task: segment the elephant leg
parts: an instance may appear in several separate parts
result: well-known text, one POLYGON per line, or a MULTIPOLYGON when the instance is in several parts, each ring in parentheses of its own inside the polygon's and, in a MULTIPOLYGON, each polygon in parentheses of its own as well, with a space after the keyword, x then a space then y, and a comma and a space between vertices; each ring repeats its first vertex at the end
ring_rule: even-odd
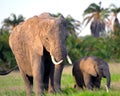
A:
POLYGON ((44 93, 44 84, 43 80, 44 76, 44 64, 42 58, 41 58, 38 56, 33 56, 36 58, 33 58, 33 63, 32 61, 33 66, 32 64, 33 76, 34 80, 35 90, 36 96, 42 96, 44 93))
POLYGON ((50 54, 46 51, 44 51, 44 85, 45 91, 46 89, 49 93, 54 92, 54 88, 53 84, 54 80, 53 82, 54 72, 54 64, 52 63, 50 54))
POLYGON ((46 91, 47 89, 49 93, 54 92, 54 88, 53 84, 54 80, 53 82, 54 72, 54 66, 51 62, 50 60, 49 62, 45 63, 45 64, 44 68, 45 66, 44 70, 45 74, 44 72, 44 87, 46 91))
POLYGON ((19 67, 20 72, 22 76, 26 86, 26 90, 27 96, 31 96, 32 94, 32 87, 33 89, 32 79, 31 81, 28 77, 21 68, 21 66, 20 68, 21 62, 18 62, 23 60, 16 58, 18 57, 15 57, 18 65, 19 67))
POLYGON ((84 83, 82 74, 80 70, 74 70, 78 68, 73 68, 72 72, 73 74, 74 79, 76 84, 75 83, 74 88, 79 89, 77 90, 83 89, 84 83))
POLYGON ((46 91, 47 89, 49 93, 54 93, 54 83, 53 85, 54 79, 53 81, 54 77, 54 66, 51 62, 51 65, 50 63, 48 64, 44 64, 46 65, 44 69, 45 70, 44 77, 44 87, 46 91))
POLYGON ((49 75, 45 75, 44 78, 44 87, 47 92, 48 89, 49 79, 49 75))
POLYGON ((51 62, 50 70, 51 68, 49 78, 49 83, 48 92, 50 93, 54 93, 55 92, 54 87, 54 66, 51 62))
POLYGON ((74 86, 74 88, 78 89, 79 90, 83 89, 83 84, 85 83, 81 81, 81 77, 82 78, 81 76, 80 79, 78 74, 75 78, 75 76, 73 76, 76 83, 74 86), (78 76, 79 77, 77 77, 77 76, 78 76))
POLYGON ((93 89, 92 85, 91 76, 89 74, 85 73, 83 73, 83 75, 85 86, 87 89, 92 90, 93 89))
POLYGON ((94 77, 93 83, 94 87, 99 89, 100 87, 101 81, 98 77, 94 77))
POLYGON ((20 71, 22 76, 24 80, 26 87, 27 96, 31 96, 32 94, 32 90, 33 84, 32 86, 32 81, 30 81, 30 80, 25 73, 21 70, 20 71))
POLYGON ((62 64, 56 65, 55 64, 54 75, 54 86, 55 92, 61 92, 61 79, 62 71, 64 66, 63 62, 62 64))
POLYGON ((50 66, 47 61, 47 63, 46 63, 45 61, 44 66, 44 88, 47 92, 48 88, 49 80, 50 70, 50 66))

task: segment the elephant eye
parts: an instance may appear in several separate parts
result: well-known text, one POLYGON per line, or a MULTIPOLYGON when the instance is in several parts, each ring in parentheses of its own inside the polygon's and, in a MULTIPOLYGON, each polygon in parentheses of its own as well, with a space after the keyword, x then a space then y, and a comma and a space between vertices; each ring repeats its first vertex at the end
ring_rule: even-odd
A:
POLYGON ((48 41, 49 41, 48 37, 44 38, 48 41))

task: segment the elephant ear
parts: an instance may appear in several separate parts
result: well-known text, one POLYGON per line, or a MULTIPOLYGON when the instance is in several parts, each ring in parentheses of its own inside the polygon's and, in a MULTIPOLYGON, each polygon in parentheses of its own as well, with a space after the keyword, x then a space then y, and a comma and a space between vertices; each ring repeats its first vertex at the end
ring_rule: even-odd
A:
POLYGON ((34 38, 33 44, 33 48, 34 52, 35 52, 42 56, 43 54, 43 46, 41 41, 39 37, 39 35, 36 35, 34 38))
POLYGON ((45 42, 47 41, 45 41, 46 39, 46 35, 47 37, 50 33, 51 28, 52 30, 53 24, 56 22, 54 20, 50 18, 49 14, 45 13, 45 14, 40 15, 37 20, 39 21, 36 23, 36 28, 34 28, 33 39, 34 37, 33 42, 33 46, 34 52, 35 50, 38 54, 42 56, 43 54, 43 48, 44 44, 49 44, 45 42))
POLYGON ((97 76, 96 65, 97 65, 96 62, 97 61, 95 61, 90 57, 88 57, 88 58, 84 60, 83 64, 84 66, 83 67, 85 72, 91 75, 96 77, 97 76))
POLYGON ((28 39, 30 43, 31 45, 32 43, 31 47, 32 45, 32 49, 34 53, 36 52, 38 54, 42 56, 43 54, 43 47, 40 36, 39 35, 40 30, 39 25, 39 21, 40 21, 38 17, 39 16, 35 16, 31 18, 26 22, 25 22, 27 26, 27 30, 26 28, 27 31, 25 32, 29 32, 29 35, 32 36, 28 38, 28 39))

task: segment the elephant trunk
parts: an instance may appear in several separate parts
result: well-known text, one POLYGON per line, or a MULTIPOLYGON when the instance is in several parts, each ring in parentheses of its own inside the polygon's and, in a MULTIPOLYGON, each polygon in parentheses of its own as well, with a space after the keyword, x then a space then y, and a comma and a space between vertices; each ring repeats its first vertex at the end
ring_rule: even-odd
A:
POLYGON ((108 73, 106 77, 106 83, 105 88, 106 86, 106 91, 109 92, 111 79, 110 77, 110 73, 108 73))
POLYGON ((64 44, 59 43, 59 42, 63 42, 61 41, 58 42, 58 44, 60 45, 55 45, 55 47, 49 51, 51 52, 50 53, 53 64, 57 64, 55 65, 60 64, 66 59, 68 59, 66 60, 70 63, 68 64, 72 64, 72 62, 69 56, 68 55, 65 44, 63 43, 64 44))
POLYGON ((110 72, 108 76, 106 76, 107 82, 107 86, 109 90, 110 87, 110 83, 111 79, 110 78, 110 72))

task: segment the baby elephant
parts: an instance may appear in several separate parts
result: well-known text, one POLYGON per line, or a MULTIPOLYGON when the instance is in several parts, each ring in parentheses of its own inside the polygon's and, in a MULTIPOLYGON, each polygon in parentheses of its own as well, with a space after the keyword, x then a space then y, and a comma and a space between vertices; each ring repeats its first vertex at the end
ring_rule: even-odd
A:
POLYGON ((93 90, 91 89, 95 88, 100 88, 101 81, 102 77, 106 78, 107 82, 106 88, 108 93, 108 89, 110 88, 110 83, 111 79, 110 76, 109 67, 107 63, 101 59, 94 56, 90 56, 88 57, 84 57, 77 61, 73 66, 72 73, 76 83, 74 87, 78 89, 83 89, 83 87, 87 87, 85 88, 93 90))

